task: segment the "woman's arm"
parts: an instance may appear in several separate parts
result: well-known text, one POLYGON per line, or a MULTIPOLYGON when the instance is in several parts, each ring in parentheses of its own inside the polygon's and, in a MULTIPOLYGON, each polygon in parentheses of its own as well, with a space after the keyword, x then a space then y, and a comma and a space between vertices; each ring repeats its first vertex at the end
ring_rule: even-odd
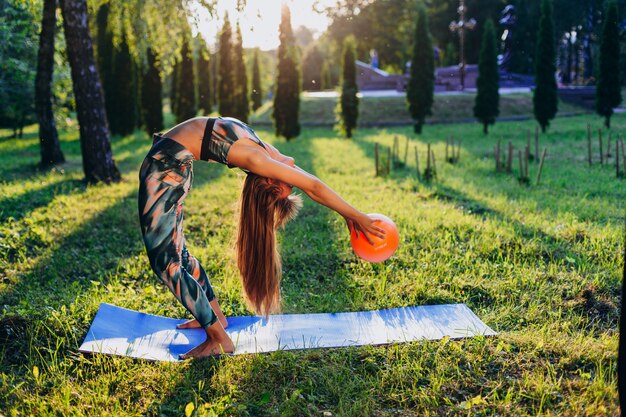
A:
POLYGON ((293 159, 288 157, 291 163, 285 163, 275 160, 262 151, 252 148, 248 148, 243 152, 238 154, 231 162, 240 167, 261 176, 278 180, 300 189, 315 201, 337 212, 345 218, 349 227, 354 227, 357 233, 361 231, 366 233, 365 237, 369 233, 382 238, 384 234, 384 230, 376 225, 370 217, 356 209, 348 203, 332 189, 318 178, 293 164, 293 159))

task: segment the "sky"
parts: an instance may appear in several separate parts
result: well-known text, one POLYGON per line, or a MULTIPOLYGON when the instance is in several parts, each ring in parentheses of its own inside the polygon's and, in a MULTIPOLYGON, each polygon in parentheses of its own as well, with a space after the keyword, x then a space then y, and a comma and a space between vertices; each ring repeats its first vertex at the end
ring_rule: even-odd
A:
MULTIPOLYGON (((228 11, 229 20, 234 29, 238 18, 240 22, 244 48, 251 48, 258 47, 263 50, 275 49, 279 46, 278 31, 281 17, 280 13, 282 3, 286 3, 291 11, 291 24, 294 31, 301 25, 305 26, 312 30, 316 38, 328 27, 329 21, 325 15, 314 12, 312 7, 316 0, 247 0, 247 6, 240 12, 236 11, 236 0, 218 0, 217 5, 217 12, 215 17, 211 17, 207 11, 199 9, 197 15, 199 22, 199 30, 210 46, 214 44, 218 33, 223 24, 224 11, 228 11)), ((334 5, 337 0, 317 0, 318 4, 323 7, 334 5)))

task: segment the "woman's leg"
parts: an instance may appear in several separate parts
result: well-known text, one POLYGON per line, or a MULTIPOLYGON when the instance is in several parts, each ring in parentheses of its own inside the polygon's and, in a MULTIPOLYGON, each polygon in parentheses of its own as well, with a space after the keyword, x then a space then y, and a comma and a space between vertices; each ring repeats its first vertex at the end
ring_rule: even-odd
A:
MULTIPOLYGON (((228 328, 228 323, 226 318, 222 312, 207 275, 204 269, 196 258, 190 254, 185 244, 183 242, 182 261, 182 265, 200 285, 205 293, 211 307, 213 311, 224 328, 228 328)), ((192 328, 197 328, 201 326, 195 318, 177 326, 179 329, 192 328)))
POLYGON ((148 157, 141 168, 139 198, 139 213, 143 236, 152 269, 162 281, 205 330, 210 339, 190 351, 187 357, 209 356, 234 350, 234 346, 213 311, 203 288, 182 265, 182 251, 184 244, 182 229, 182 202, 188 192, 191 181, 191 165, 163 162, 165 158, 158 160, 148 157))

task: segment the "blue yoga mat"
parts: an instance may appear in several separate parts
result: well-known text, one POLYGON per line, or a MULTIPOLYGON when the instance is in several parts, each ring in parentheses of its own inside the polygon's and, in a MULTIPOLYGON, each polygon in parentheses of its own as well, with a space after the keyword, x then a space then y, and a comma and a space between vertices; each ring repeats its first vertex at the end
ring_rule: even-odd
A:
MULTIPOLYGON (((461 338, 479 335, 494 336, 495 332, 485 324, 464 304, 417 306, 374 311, 339 313, 274 315, 266 318, 255 316, 229 317, 227 332, 236 346, 234 354, 259 353, 282 350, 370 345, 440 339, 444 337, 461 338)), ((205 340, 205 332, 201 329, 176 330, 176 325, 185 321, 143 313, 102 303, 79 351, 87 353, 97 353, 126 356, 151 360, 178 361, 178 355, 184 353, 205 340)))

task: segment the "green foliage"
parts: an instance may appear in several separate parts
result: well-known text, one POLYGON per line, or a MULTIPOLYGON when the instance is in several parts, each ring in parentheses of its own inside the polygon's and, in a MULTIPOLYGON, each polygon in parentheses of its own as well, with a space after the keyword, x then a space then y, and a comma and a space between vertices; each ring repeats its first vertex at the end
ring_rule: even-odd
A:
POLYGON ((478 68, 479 74, 477 81, 477 93, 474 108, 474 115, 483 125, 484 134, 488 134, 488 125, 493 125, 499 113, 499 71, 497 59, 497 42, 493 22, 489 19, 484 27, 479 64, 478 68))
POLYGON ((348 138, 352 138, 352 132, 357 126, 357 122, 359 111, 359 100, 357 96, 358 90, 356 82, 356 58, 355 54, 356 44, 354 37, 350 36, 344 40, 343 50, 342 67, 341 92, 336 111, 337 129, 348 138))
POLYGON ((193 56, 189 40, 189 34, 184 36, 181 52, 180 72, 177 77, 176 108, 176 122, 179 123, 196 116, 197 110, 196 104, 195 89, 194 65, 193 56))
POLYGON ((141 99, 143 115, 143 120, 145 131, 150 135, 164 129, 162 94, 162 82, 158 65, 159 65, 158 58, 149 48, 147 58, 147 68, 144 68, 141 85, 141 99))
POLYGON ((232 117, 236 111, 235 96, 235 84, 234 73, 235 71, 232 52, 233 45, 232 38, 232 28, 229 21, 227 12, 224 17, 224 24, 219 35, 218 64, 218 110, 220 115, 232 117))
POLYGON ((321 53, 317 45, 313 42, 305 51, 303 61, 302 70, 303 90, 308 91, 319 91, 321 88, 321 79, 322 67, 324 63, 324 57, 321 53))
POLYGON ((279 34, 280 44, 278 50, 278 63, 276 85, 272 118, 273 117, 276 136, 282 136, 289 140, 296 137, 300 134, 299 114, 300 94, 300 83, 299 50, 295 43, 291 25, 291 15, 288 6, 283 5, 281 12, 281 23, 279 29, 279 34))
POLYGON ((198 36, 197 38, 198 48, 197 71, 198 106, 206 116, 212 112, 212 88, 213 82, 211 69, 212 65, 210 58, 210 54, 207 48, 206 43, 202 37, 198 36))
POLYGON ((534 104, 534 115, 544 133, 547 127, 556 114, 558 105, 557 86, 555 78, 556 68, 556 50, 552 4, 551 0, 542 0, 541 7, 541 17, 539 23, 539 29, 537 37, 537 48, 535 58, 535 87, 533 100, 534 104))
POLYGON ((260 108, 262 104, 263 92, 261 84, 260 68, 259 59, 259 51, 257 47, 254 51, 252 70, 252 89, 251 94, 252 110, 255 111, 260 108))
POLYGON ((617 4, 615 0, 611 0, 607 6, 602 33, 599 55, 599 65, 598 76, 596 86, 596 109, 597 113, 605 118, 605 127, 610 128, 610 120, 613 113, 613 109, 622 102, 620 76, 620 41, 618 9, 617 4))
POLYGON ((232 50, 233 57, 234 73, 233 75, 234 79, 234 110, 233 117, 247 123, 250 110, 249 107, 248 82, 242 39, 241 31, 239 23, 237 23, 235 34, 236 35, 232 50))
POLYGON ((20 133, 24 125, 31 123, 35 120, 34 105, 34 82, 36 74, 38 43, 39 45, 36 17, 26 1, 6 0, 0 6, 0 127, 10 127, 16 135, 20 133))
POLYGON ((410 75, 406 95, 409 111, 415 121, 414 130, 416 133, 420 133, 426 116, 431 114, 434 91, 434 54, 431 39, 428 28, 428 20, 425 7, 419 3, 414 35, 413 52, 411 63, 410 75))

